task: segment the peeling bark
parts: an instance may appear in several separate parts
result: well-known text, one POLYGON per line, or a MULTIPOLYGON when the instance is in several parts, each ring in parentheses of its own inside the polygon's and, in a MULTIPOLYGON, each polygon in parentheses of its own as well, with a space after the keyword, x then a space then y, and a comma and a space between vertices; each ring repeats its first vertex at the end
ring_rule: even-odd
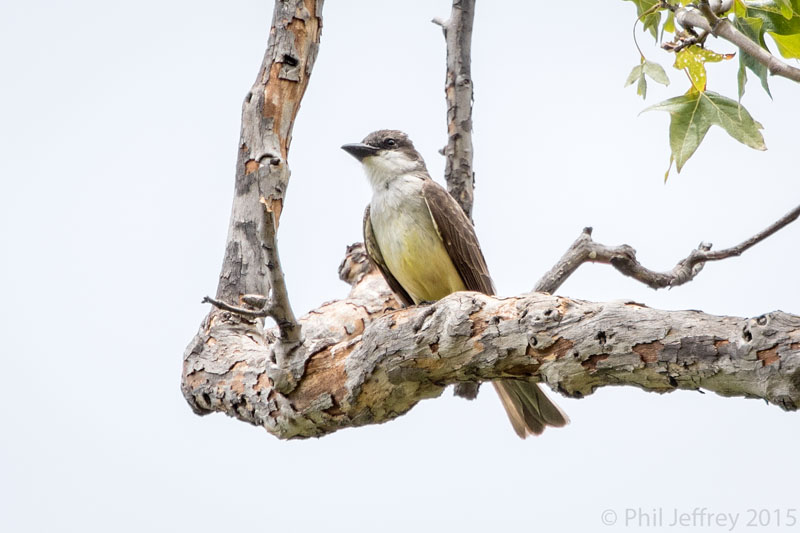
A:
MULTIPOLYGON (((215 299, 205 298, 216 306, 204 320, 199 333, 190 341, 184 359, 198 358, 202 360, 219 357, 218 348, 236 345, 226 342, 237 335, 253 335, 251 326, 263 327, 263 319, 251 315, 270 316, 280 325, 278 340, 270 343, 270 353, 266 355, 269 362, 283 369, 282 389, 293 386, 297 373, 301 372, 305 356, 300 342, 301 332, 292 312, 277 252, 276 235, 290 174, 287 160, 293 125, 317 55, 322 27, 321 13, 323 0, 277 0, 275 4, 269 40, 258 75, 243 104, 241 129, 235 183, 235 191, 224 259, 215 299), (253 306, 253 302, 259 302, 260 310, 250 311, 249 325, 242 327, 234 324, 217 338, 204 336, 205 328, 219 323, 220 317, 230 316, 230 311, 222 312, 220 308, 238 309, 237 303, 253 306), (215 345, 220 338, 223 342, 219 347, 215 345)), ((193 382, 184 379, 182 386, 184 395, 195 412, 203 412, 203 398, 199 404, 192 392, 193 382)), ((236 391, 244 385, 236 384, 236 391)))
POLYGON ((309 356, 302 379, 291 392, 279 392, 267 361, 276 330, 264 331, 258 322, 215 309, 196 338, 201 349, 189 349, 184 364, 184 392, 199 414, 219 411, 264 428, 279 438, 317 437, 343 428, 385 422, 410 410, 418 401, 439 396, 447 385, 467 381, 484 381, 508 378, 540 380, 568 397, 585 397, 601 386, 628 385, 656 392, 703 389, 727 396, 762 398, 789 411, 800 405, 800 317, 778 311, 754 318, 720 317, 696 311, 661 311, 634 303, 594 303, 537 293, 511 298, 496 298, 468 291, 452 295, 432 305, 400 309, 378 273, 364 274, 347 299, 326 304, 300 319, 309 356))
POLYGON ((216 296, 220 300, 236 303, 243 294, 257 294, 266 295, 270 294, 268 263, 260 238, 265 223, 264 208, 272 212, 278 225, 290 174, 287 162, 293 124, 317 54, 321 30, 322 0, 288 0, 276 2, 269 41, 257 79, 245 98, 242 110, 242 123, 236 169, 235 192, 226 250, 216 296))
POLYGON ((446 158, 445 176, 448 191, 458 202, 467 215, 471 220, 474 197, 474 174, 472 164, 473 159, 472 126, 473 84, 471 74, 471 45, 475 0, 454 0, 450 17, 446 22, 435 18, 433 22, 441 26, 445 36, 447 53, 445 91, 447 107, 448 142, 444 150, 446 158))

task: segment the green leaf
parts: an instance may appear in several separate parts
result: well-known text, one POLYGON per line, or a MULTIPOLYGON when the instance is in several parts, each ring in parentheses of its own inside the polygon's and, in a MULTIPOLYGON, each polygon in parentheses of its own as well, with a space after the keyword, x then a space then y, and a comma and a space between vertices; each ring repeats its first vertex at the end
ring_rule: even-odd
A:
POLYGON ((692 45, 678 52, 675 60, 674 67, 678 69, 685 69, 692 83, 695 90, 702 92, 706 90, 707 77, 705 63, 710 62, 719 62, 725 59, 730 59, 734 56, 731 54, 719 54, 697 45, 692 45))
POLYGON ((746 71, 744 63, 740 61, 739 68, 737 74, 738 96, 739 102, 740 104, 745 92, 745 87, 748 80, 746 71))
POLYGON ((625 87, 626 87, 636 81, 636 93, 644 99, 647 98, 647 81, 644 77, 644 66, 646 62, 643 58, 642 62, 634 67, 630 74, 628 74, 628 78, 625 82, 625 87))
POLYGON ((634 67, 631 71, 625 83, 625 87, 626 87, 634 83, 644 75, 643 70, 643 64, 639 64, 634 67))
POLYGON ((792 10, 791 0, 776 0, 779 7, 780 13, 787 19, 791 19, 793 15, 793 8, 792 10))
POLYGON ((646 97, 646 92, 647 88, 646 81, 644 75, 643 62, 642 64, 635 66, 630 73, 625 83, 626 87, 637 81, 637 94, 641 96, 644 100, 646 97))
POLYGON ((670 82, 668 77, 665 71, 661 65, 655 62, 645 61, 643 65, 644 73, 654 81, 665 86, 668 86, 670 82))
POLYGON ((790 17, 784 16, 781 7, 773 2, 757 2, 751 3, 745 2, 746 7, 747 17, 756 17, 763 20, 764 31, 780 35, 792 35, 800 33, 800 1, 796 0, 792 0, 792 4, 790 17))
POLYGON ((746 145, 759 150, 765 150, 766 146, 760 131, 764 127, 753 119, 747 110, 735 101, 710 91, 702 92, 691 91, 684 95, 672 98, 648 108, 643 111, 660 110, 670 112, 670 136, 671 158, 675 161, 678 172, 694 153, 704 138, 709 128, 713 125, 720 126, 733 138, 746 145))
POLYGON ((646 99, 647 85, 646 79, 643 75, 641 78, 640 76, 637 86, 637 94, 641 95, 643 99, 646 99))
POLYGON ((640 17, 643 27, 643 31, 649 31, 655 40, 658 41, 658 29, 661 18, 661 14, 660 10, 655 10, 642 17, 642 15, 652 9, 659 4, 659 0, 624 0, 632 2, 635 4, 637 11, 637 17, 640 17))
POLYGON ((670 11, 667 16, 667 18, 663 26, 662 30, 665 32, 674 34, 676 30, 675 25, 674 15, 672 11, 670 11))
POLYGON ((800 34, 790 35, 780 35, 771 33, 770 34, 775 41, 781 55, 786 58, 800 58, 800 34))
MULTIPOLYGON (((738 92, 740 102, 745 90, 745 86, 747 79, 745 68, 750 69, 761 80, 761 84, 763 88, 771 98, 768 80, 769 73, 766 66, 740 48, 739 59, 738 92)), ((764 39, 763 20, 755 17, 736 17, 733 22, 735 27, 752 40, 757 43, 769 53, 769 50, 764 39)))
POLYGON ((734 5, 734 14, 737 18, 741 17, 745 17, 747 9, 743 1, 744 0, 735 0, 734 5))
POLYGON ((669 80, 663 68, 658 64, 642 59, 642 62, 634 67, 627 78, 625 84, 626 87, 637 81, 637 94, 646 99, 647 83, 645 76, 650 77, 654 81, 663 85, 669 85, 669 80))
MULTIPOLYGON (((775 40, 781 55, 787 58, 800 58, 800 0, 774 0, 754 2, 740 1, 744 4, 746 17, 736 17, 749 19, 754 18, 761 20, 762 24, 760 32, 762 42, 764 32, 769 33, 775 40)), ((739 8, 737 3, 737 15, 739 12, 739 8)))

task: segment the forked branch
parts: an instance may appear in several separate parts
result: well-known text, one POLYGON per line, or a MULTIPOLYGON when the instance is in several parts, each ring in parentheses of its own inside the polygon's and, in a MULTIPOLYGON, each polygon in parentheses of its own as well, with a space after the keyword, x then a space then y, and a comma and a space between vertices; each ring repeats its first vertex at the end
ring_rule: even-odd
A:
POLYGON ((691 281, 702 269, 707 261, 717 261, 740 255, 749 248, 762 241, 800 217, 800 206, 798 206, 765 229, 739 244, 729 248, 712 252, 710 243, 702 243, 685 258, 679 261, 673 269, 667 272, 658 272, 648 269, 640 264, 632 247, 625 245, 611 247, 596 242, 591 238, 592 228, 586 228, 552 269, 543 276, 535 286, 534 291, 553 293, 582 263, 591 262, 610 264, 623 274, 633 278, 655 289, 678 286, 691 281))
POLYGON ((184 396, 196 412, 203 412, 204 399, 195 397, 192 383, 186 380, 194 368, 201 367, 213 372, 228 369, 235 354, 226 350, 232 346, 222 340, 237 338, 270 345, 259 364, 262 369, 270 368, 272 384, 280 391, 292 390, 301 375, 304 362, 300 326, 291 309, 278 256, 276 235, 290 174, 287 161, 293 125, 317 55, 321 30, 322 0, 282 0, 275 2, 268 44, 256 79, 244 101, 235 182, 235 191, 225 253, 215 297, 204 300, 214 305, 187 348, 184 357, 184 379, 182 385, 184 396), (262 317, 271 316, 278 325, 278 335, 264 333, 262 317))
POLYGON ((235 306, 208 296, 204 297, 203 303, 210 303, 219 309, 251 318, 271 317, 276 323, 280 331, 279 340, 288 343, 297 343, 300 338, 300 327, 296 320, 290 304, 284 276, 281 267, 277 244, 275 219, 266 202, 262 202, 264 208, 266 221, 263 225, 262 241, 265 251, 269 285, 271 289, 269 297, 261 295, 243 295, 241 299, 249 308, 235 306))

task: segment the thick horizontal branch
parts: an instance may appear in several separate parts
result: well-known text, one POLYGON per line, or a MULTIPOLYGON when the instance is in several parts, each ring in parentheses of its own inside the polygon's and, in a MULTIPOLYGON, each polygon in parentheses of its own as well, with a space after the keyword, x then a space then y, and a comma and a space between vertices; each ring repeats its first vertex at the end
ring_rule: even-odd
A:
POLYGON ((432 305, 400 309, 378 273, 364 274, 347 299, 327 304, 300 319, 304 333, 303 348, 309 355, 303 377, 292 391, 282 393, 277 383, 283 378, 268 361, 275 335, 262 330, 261 323, 215 309, 196 338, 203 350, 189 348, 184 362, 184 392, 197 413, 223 412, 264 428, 280 438, 320 436, 343 428, 383 422, 402 415, 422 399, 438 396, 449 383, 523 377, 541 381, 568 396, 582 397, 605 385, 627 385, 661 393, 679 389, 704 389, 724 395, 761 398, 790 411, 800 406, 800 317, 776 311, 756 318, 718 317, 695 311, 662 311, 631 303, 593 303, 536 293, 514 298, 495 298, 476 293, 456 293, 432 305))

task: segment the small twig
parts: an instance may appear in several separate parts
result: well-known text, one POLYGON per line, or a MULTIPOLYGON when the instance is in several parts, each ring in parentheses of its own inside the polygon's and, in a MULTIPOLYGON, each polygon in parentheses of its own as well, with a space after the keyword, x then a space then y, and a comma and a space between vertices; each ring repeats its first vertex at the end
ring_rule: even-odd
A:
POLYGON ((278 252, 276 234, 276 227, 274 214, 268 203, 262 199, 265 218, 262 233, 262 245, 265 249, 270 290, 270 297, 264 309, 270 311, 269 316, 275 320, 280 330, 280 339, 286 342, 295 343, 300 340, 300 327, 292 311, 278 252))
POLYGON ((435 17, 432 22, 442 27, 446 41, 447 61, 445 91, 447 104, 448 142, 444 150, 446 158, 445 178, 449 192, 458 202, 467 215, 471 218, 474 196, 473 148, 472 139, 472 115, 473 87, 471 75, 471 41, 474 16, 475 0, 454 0, 450 16, 447 22, 435 17))
POLYGON ((716 13, 712 9, 708 1, 706 0, 700 0, 697 5, 698 10, 699 9, 710 25, 711 27, 709 31, 712 33, 717 29, 722 19, 718 17, 716 13))
POLYGON ((703 258, 694 262, 705 261, 712 261, 719 260, 734 256, 738 256, 751 247, 767 238, 800 217, 800 207, 799 205, 777 221, 762 231, 736 246, 726 249, 713 252, 707 252, 703 258))
POLYGON ((660 0, 659 4, 661 8, 665 8, 669 10, 674 13, 680 6, 679 4, 670 4, 668 1, 664 0, 660 0))
POLYGON ((692 280, 702 269, 706 261, 716 261, 739 255, 800 217, 800 205, 767 228, 736 246, 722 250, 710 252, 711 244, 702 243, 671 270, 667 272, 657 272, 647 269, 638 262, 635 250, 627 245, 611 247, 593 241, 591 237, 592 228, 586 227, 581 234, 554 267, 541 278, 533 290, 540 292, 554 293, 572 273, 583 263, 590 262, 609 264, 625 275, 633 278, 655 289, 679 286, 692 280))
POLYGON ((242 307, 232 305, 220 300, 218 300, 209 296, 205 296, 201 303, 209 303, 219 309, 247 317, 260 318, 270 316, 271 310, 264 306, 263 308, 256 310, 249 309, 242 307))
POLYGON ((706 2, 701 2, 699 8, 683 7, 678 9, 675 16, 677 22, 686 28, 693 27, 700 28, 728 41, 737 46, 743 51, 767 67, 771 74, 781 76, 795 81, 800 82, 800 70, 785 63, 770 53, 733 26, 727 18, 721 18, 716 16, 706 2))
POLYGON ((682 32, 677 36, 675 41, 665 43, 661 45, 662 49, 671 52, 677 53, 684 49, 696 44, 703 46, 710 32, 703 30, 698 34, 694 33, 682 32))

